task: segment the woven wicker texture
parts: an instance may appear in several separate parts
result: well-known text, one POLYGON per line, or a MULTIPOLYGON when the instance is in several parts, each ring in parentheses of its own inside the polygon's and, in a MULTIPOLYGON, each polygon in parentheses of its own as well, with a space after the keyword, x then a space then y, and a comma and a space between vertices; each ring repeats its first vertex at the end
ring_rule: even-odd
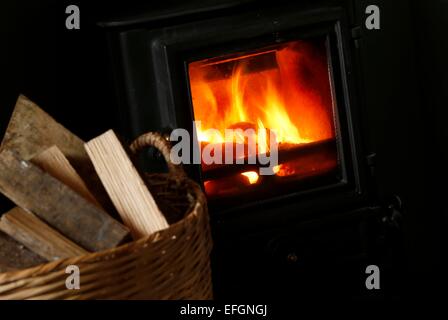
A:
POLYGON ((131 150, 136 153, 148 146, 154 146, 163 154, 168 163, 170 174, 146 174, 146 181, 159 207, 166 215, 171 224, 169 228, 125 245, 105 251, 56 261, 28 269, 0 274, 0 299, 209 299, 213 299, 211 278, 210 257, 212 243, 205 197, 197 184, 186 178, 182 169, 169 162, 169 144, 160 134, 148 133, 137 139, 131 146, 131 150), (69 275, 65 271, 68 265, 77 265, 80 270, 80 290, 69 290, 66 286, 66 280, 69 275))

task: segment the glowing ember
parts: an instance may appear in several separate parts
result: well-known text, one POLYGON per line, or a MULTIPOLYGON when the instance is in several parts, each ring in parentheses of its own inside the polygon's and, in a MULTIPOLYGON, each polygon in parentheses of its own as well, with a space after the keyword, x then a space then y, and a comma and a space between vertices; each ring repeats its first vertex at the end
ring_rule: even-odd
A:
POLYGON ((259 179, 259 175, 254 171, 247 171, 249 172, 245 172, 241 173, 242 175, 247 177, 250 184, 254 184, 257 183, 258 179, 259 179))

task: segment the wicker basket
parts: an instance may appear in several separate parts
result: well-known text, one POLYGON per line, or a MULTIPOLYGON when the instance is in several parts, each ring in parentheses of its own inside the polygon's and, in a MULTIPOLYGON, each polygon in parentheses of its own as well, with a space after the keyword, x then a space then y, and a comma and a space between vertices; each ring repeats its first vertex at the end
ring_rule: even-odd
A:
POLYGON ((148 133, 137 139, 131 146, 131 150, 135 153, 148 146, 154 146, 162 153, 168 164, 169 174, 147 174, 147 182, 161 210, 167 215, 167 219, 172 223, 169 228, 125 245, 105 251, 56 261, 24 270, 8 272, 0 274, 0 299, 212 299, 211 271, 209 258, 212 244, 205 198, 198 185, 186 178, 183 170, 169 161, 169 144, 160 134, 148 133), (80 289, 70 290, 66 287, 67 272, 66 267, 70 265, 77 265, 80 271, 80 289))

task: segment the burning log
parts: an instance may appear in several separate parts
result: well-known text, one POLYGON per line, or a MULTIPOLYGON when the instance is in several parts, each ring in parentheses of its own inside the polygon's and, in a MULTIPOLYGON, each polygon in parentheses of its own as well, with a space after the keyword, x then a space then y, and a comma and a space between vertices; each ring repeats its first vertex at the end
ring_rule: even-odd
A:
MULTIPOLYGON (((289 144, 287 145, 281 144, 278 153, 278 164, 286 163, 293 161, 297 162, 314 155, 330 155, 336 153, 336 145, 334 140, 330 139, 317 142, 299 145, 293 145, 289 144)), ((244 157, 244 164, 229 164, 219 165, 215 164, 211 165, 203 165, 203 177, 204 181, 219 179, 233 175, 249 171, 254 171, 259 172, 260 168, 265 168, 269 165, 261 164, 259 160, 261 156, 270 157, 270 153, 267 154, 249 157, 244 157)))
POLYGON ((243 192, 245 187, 246 188, 251 185, 248 178, 240 174, 238 174, 231 176, 222 178, 217 181, 207 181, 204 186, 207 194, 211 194, 215 196, 224 196, 235 193, 243 192))

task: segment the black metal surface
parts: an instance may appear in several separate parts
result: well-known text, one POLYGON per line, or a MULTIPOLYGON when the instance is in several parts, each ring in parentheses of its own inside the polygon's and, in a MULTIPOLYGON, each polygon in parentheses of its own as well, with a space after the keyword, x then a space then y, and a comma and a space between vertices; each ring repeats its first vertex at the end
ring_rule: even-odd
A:
POLYGON ((177 23, 188 15, 191 19, 199 15, 202 15, 219 10, 223 10, 235 7, 241 7, 242 4, 249 3, 253 3, 253 0, 214 0, 212 1, 188 1, 180 3, 175 3, 171 6, 156 7, 151 10, 144 10, 139 13, 129 14, 127 17, 119 16, 114 19, 110 19, 99 23, 99 26, 111 28, 125 28, 130 27, 134 28, 139 25, 145 26, 146 25, 161 22, 172 21, 177 23))

